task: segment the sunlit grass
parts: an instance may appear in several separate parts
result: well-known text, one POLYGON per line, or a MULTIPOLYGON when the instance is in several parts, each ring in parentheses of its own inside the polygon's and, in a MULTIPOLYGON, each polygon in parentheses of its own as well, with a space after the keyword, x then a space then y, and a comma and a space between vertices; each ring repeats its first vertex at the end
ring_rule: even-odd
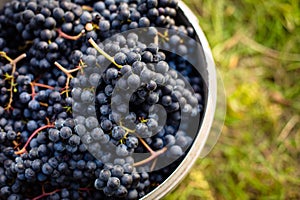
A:
POLYGON ((227 114, 223 131, 219 141, 212 152, 204 159, 199 159, 191 172, 183 182, 170 194, 164 199, 300 199, 300 78, 300 3, 296 0, 280 0, 276 1, 264 0, 187 0, 185 1, 198 16, 200 24, 208 39, 219 71, 223 77, 227 95, 227 114))

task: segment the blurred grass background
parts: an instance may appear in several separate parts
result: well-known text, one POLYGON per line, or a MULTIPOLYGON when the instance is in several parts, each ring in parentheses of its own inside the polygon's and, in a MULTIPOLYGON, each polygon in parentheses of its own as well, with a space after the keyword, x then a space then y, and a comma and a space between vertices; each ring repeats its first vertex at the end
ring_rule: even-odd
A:
POLYGON ((205 159, 199 159, 187 177, 173 192, 166 196, 164 200, 226 199, 300 199, 300 0, 186 0, 185 1, 198 17, 200 24, 210 44, 217 68, 223 79, 226 90, 227 100, 227 114, 221 137, 212 152, 205 159))

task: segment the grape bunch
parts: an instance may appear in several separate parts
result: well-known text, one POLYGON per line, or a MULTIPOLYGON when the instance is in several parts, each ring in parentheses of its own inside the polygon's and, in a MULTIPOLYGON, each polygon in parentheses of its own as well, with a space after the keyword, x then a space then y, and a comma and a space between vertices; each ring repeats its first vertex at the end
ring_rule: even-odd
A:
POLYGON ((11 0, 0 11, 0 146, 0 199, 52 199, 138 199, 143 197, 165 181, 179 165, 189 150, 201 124, 204 102, 205 85, 200 73, 193 66, 195 57, 191 56, 196 50, 194 29, 178 23, 178 0, 105 0, 101 1, 83 0, 11 0))

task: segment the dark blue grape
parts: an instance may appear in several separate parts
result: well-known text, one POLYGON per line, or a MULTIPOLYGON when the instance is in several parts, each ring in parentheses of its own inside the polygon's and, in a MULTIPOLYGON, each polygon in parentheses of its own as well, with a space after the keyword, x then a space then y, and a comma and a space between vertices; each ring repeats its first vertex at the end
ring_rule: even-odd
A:
POLYGON ((112 137, 116 140, 120 140, 124 137, 126 132, 125 131, 122 127, 118 126, 117 126, 113 128, 112 133, 112 137))
POLYGON ((73 24, 71 22, 67 22, 67 23, 62 24, 61 28, 64 33, 69 33, 70 34, 72 32, 73 28, 73 24))
POLYGON ((36 111, 40 109, 40 105, 38 101, 34 100, 30 100, 32 101, 29 101, 28 106, 28 108, 34 111, 36 111))
POLYGON ((182 148, 181 147, 177 145, 172 145, 174 146, 171 146, 169 150, 167 151, 169 151, 169 155, 172 157, 178 157, 182 155, 183 153, 182 148))
POLYGON ((48 41, 52 39, 52 33, 49 29, 45 29, 41 31, 40 34, 40 38, 45 41, 48 41))
POLYGON ((127 198, 133 200, 134 199, 138 199, 139 197, 138 193, 136 189, 132 189, 128 191, 128 193, 127 198))
POLYGON ((22 14, 22 18, 23 22, 27 23, 28 22, 35 16, 34 12, 31 10, 25 10, 22 14))
POLYGON ((80 137, 76 135, 72 135, 69 139, 68 143, 72 146, 76 146, 80 144, 80 137))
MULTIPOLYGON (((147 16, 150 20, 154 20, 159 16, 159 12, 158 9, 154 8, 152 8, 148 10, 147 16)), ((156 36, 157 33, 151 31, 149 32, 147 33, 152 36, 156 36)))
POLYGON ((116 154, 121 157, 129 156, 127 155, 129 154, 127 146, 123 144, 121 144, 117 146, 116 150, 116 154))
POLYGON ((112 80, 112 79, 116 79, 118 76, 118 70, 114 68, 110 68, 106 71, 106 75, 107 79, 112 80))
POLYGON ((152 143, 153 148, 157 150, 160 149, 162 149, 164 145, 164 143, 162 139, 160 138, 155 138, 153 142, 152 143))
POLYGON ((118 165, 114 165, 114 166, 111 171, 111 175, 115 177, 121 178, 124 174, 124 170, 122 166, 118 165))
POLYGON ((105 10, 106 7, 104 2, 98 1, 100 2, 96 2, 93 7, 94 7, 94 10, 99 12, 103 12, 101 11, 105 10))
POLYGON ((42 172, 46 175, 50 175, 53 171, 53 169, 49 163, 44 163, 46 164, 43 164, 42 168, 42 172))
POLYGON ((110 25, 109 21, 105 20, 102 20, 99 22, 99 26, 100 30, 104 32, 109 30, 110 29, 110 25))
POLYGON ((65 12, 64 14, 64 10, 58 7, 54 9, 53 12, 53 17, 57 20, 61 20, 64 16, 65 12))
POLYGON ((49 98, 52 102, 60 102, 61 100, 61 96, 59 92, 55 91, 54 91, 50 93, 49 98))
POLYGON ((61 138, 63 139, 67 139, 71 137, 72 136, 72 132, 71 128, 67 127, 62 127, 59 133, 61 138))
POLYGON ((122 185, 120 185, 120 186, 117 190, 115 194, 115 196, 119 198, 123 198, 127 196, 128 192, 126 188, 122 185))
POLYGON ((125 65, 126 63, 127 58, 126 54, 125 54, 121 52, 120 52, 118 53, 114 56, 114 58, 115 62, 120 65, 125 65))
POLYGON ((127 9, 121 9, 120 13, 119 11, 118 19, 122 21, 124 21, 128 20, 128 19, 130 16, 130 11, 127 9))
POLYGON ((158 0, 147 0, 147 7, 150 8, 157 7, 158 5, 158 0))
POLYGON ((107 182, 110 177, 111 177, 111 173, 110 170, 104 169, 102 170, 101 171, 99 175, 99 179, 106 182, 106 180, 107 182))
POLYGON ((98 190, 100 190, 104 189, 105 186, 106 188, 106 183, 103 181, 99 179, 96 179, 94 183, 94 187, 98 190))
POLYGON ((140 85, 140 80, 139 76, 135 74, 132 74, 128 77, 127 82, 128 86, 131 88, 132 88, 136 87, 140 85))
POLYGON ((106 131, 110 131, 112 128, 112 122, 109 120, 103 120, 100 125, 103 130, 106 131))
POLYGON ((110 177, 107 182, 107 186, 112 189, 117 189, 120 185, 120 180, 116 177, 110 177))
POLYGON ((134 148, 134 149, 138 147, 138 139, 136 137, 130 136, 126 139, 126 145, 130 148, 134 148))
POLYGON ((65 172, 68 168, 68 164, 66 162, 63 162, 59 163, 59 164, 57 169, 61 172, 65 172))
POLYGON ((69 11, 68 11, 66 12, 65 13, 64 18, 66 22, 73 22, 75 18, 75 16, 73 12, 69 11))
POLYGON ((39 172, 41 169, 42 165, 42 161, 39 159, 35 159, 34 161, 33 159, 32 165, 33 166, 31 166, 34 171, 39 172))
POLYGON ((84 90, 81 94, 81 101, 84 103, 89 103, 93 102, 94 98, 94 94, 90 91, 88 90, 84 90))
POLYGON ((66 198, 69 197, 70 193, 66 188, 65 188, 61 190, 61 196, 62 198, 66 198))
POLYGON ((52 29, 56 27, 56 22, 54 18, 52 17, 47 17, 45 20, 44 24, 45 28, 50 29, 52 29))
POLYGON ((77 170, 77 169, 73 171, 73 176, 75 179, 76 180, 82 179, 83 178, 83 174, 81 170, 77 170))

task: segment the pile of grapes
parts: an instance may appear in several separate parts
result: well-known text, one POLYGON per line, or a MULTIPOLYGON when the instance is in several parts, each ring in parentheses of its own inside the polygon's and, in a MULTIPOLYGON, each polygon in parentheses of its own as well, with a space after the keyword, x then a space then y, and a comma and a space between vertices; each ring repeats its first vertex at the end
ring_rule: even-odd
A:
POLYGON ((35 199, 139 199, 146 195, 167 179, 179 165, 191 146, 201 124, 204 104, 204 84, 200 74, 191 64, 188 56, 195 51, 194 28, 183 26, 178 19, 178 0, 11 0, 0 11, 0 179, 0 200, 35 199))

